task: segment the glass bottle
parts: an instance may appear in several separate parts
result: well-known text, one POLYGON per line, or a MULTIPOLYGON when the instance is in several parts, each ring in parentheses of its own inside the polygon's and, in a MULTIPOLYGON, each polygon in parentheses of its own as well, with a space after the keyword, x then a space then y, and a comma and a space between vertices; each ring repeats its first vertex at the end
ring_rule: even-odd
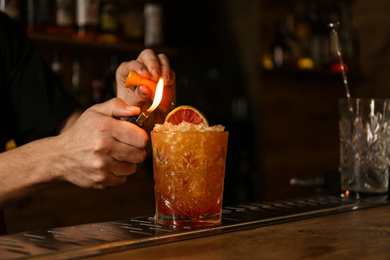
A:
POLYGON ((276 21, 275 24, 275 34, 273 43, 271 48, 272 58, 275 70, 276 69, 281 69, 286 67, 288 63, 290 55, 290 52, 289 47, 286 42, 284 33, 283 26, 280 21, 276 21))
POLYGON ((76 0, 76 18, 77 32, 77 36, 81 38, 95 38, 98 36, 99 24, 99 10, 100 0, 76 0))
POLYGON ((55 30, 60 34, 63 34, 70 35, 73 33, 73 29, 75 22, 75 10, 74 1, 72 0, 56 0, 56 26, 55 30))
POLYGON ((145 24, 144 41, 145 47, 149 47, 158 46, 163 44, 163 6, 159 2, 155 1, 151 1, 146 3, 144 9, 144 18, 145 24))

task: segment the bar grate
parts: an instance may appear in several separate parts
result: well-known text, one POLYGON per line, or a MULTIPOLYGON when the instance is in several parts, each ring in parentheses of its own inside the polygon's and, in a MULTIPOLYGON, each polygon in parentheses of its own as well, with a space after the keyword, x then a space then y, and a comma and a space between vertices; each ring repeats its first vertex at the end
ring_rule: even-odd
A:
POLYGON ((333 196, 320 195, 293 199, 242 204, 224 207, 222 225, 215 227, 176 230, 165 226, 155 225, 152 216, 148 216, 114 221, 55 228, 48 230, 31 231, 0 236, 0 258, 5 259, 69 259, 102 254, 118 251, 131 249, 198 237, 206 236, 275 224, 342 212, 381 205, 388 204, 388 200, 355 200, 333 196))

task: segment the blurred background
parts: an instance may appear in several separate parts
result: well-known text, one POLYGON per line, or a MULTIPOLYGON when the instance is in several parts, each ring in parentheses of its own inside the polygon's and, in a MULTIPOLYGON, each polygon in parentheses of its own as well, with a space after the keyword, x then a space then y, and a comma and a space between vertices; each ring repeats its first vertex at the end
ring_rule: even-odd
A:
MULTIPOLYGON (((289 185, 292 177, 305 178, 323 177, 325 172, 337 170, 339 161, 338 99, 346 97, 336 51, 326 24, 337 21, 341 23, 338 31, 353 97, 389 97, 388 74, 390 66, 390 7, 386 0, 365 1, 361 0, 205 0, 191 1, 165 0, 157 1, 135 0, 0 0, 0 8, 20 23, 35 42, 47 61, 63 80, 66 87, 80 102, 84 108, 111 98, 115 95, 115 69, 123 61, 133 60, 146 47, 168 55, 177 76, 177 103, 195 106, 205 114, 211 124, 223 124, 230 133, 225 183, 224 204, 228 204, 293 197, 318 192, 318 189, 300 189, 289 185)), ((128 180, 126 184, 101 191, 81 189, 70 184, 63 184, 37 194, 6 209, 5 216, 11 232, 103 221, 154 214, 152 162, 149 157, 128 180)))

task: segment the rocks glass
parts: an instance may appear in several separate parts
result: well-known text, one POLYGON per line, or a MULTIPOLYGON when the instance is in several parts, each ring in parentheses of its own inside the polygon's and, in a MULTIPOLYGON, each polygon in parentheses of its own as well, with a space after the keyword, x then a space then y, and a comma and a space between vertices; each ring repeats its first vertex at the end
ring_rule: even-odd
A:
POLYGON ((343 191, 359 198, 369 196, 387 197, 389 181, 389 151, 390 107, 390 99, 342 99, 339 103, 340 120, 339 124, 340 130, 340 165, 339 170, 341 174, 341 186, 343 191))

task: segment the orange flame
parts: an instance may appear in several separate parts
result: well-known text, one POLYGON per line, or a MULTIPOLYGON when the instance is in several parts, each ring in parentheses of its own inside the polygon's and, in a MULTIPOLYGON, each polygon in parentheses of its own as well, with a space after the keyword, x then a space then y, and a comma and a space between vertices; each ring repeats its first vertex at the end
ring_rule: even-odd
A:
POLYGON ((162 99, 163 94, 164 84, 163 78, 160 78, 158 83, 156 89, 153 102, 151 106, 147 109, 147 113, 148 111, 149 113, 153 111, 157 108, 160 103, 162 99))

